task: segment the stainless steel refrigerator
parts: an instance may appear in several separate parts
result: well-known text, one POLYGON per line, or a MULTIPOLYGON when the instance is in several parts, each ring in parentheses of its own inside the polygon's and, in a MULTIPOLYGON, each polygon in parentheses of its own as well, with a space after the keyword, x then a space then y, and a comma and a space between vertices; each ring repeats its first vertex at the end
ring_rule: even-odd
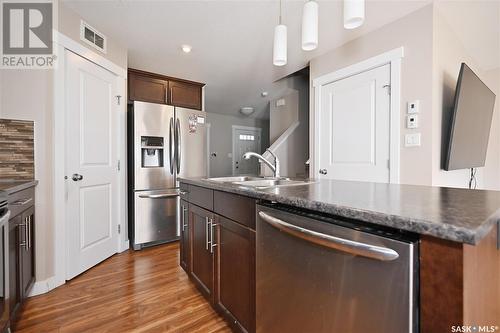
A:
POLYGON ((158 104, 142 102, 134 102, 128 109, 128 162, 129 210, 129 239, 134 249, 138 250, 145 246, 173 241, 179 239, 179 200, 178 177, 206 177, 207 163, 206 114, 201 111, 158 104))

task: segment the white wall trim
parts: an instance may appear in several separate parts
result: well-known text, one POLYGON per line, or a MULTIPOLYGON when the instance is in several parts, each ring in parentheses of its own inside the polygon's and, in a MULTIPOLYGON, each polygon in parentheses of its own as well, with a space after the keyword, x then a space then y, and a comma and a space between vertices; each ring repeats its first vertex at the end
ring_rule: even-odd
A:
POLYGON ((207 154, 206 159, 207 157, 207 161, 206 166, 207 164, 206 176, 207 178, 210 177, 210 161, 211 157, 210 146, 211 126, 210 122, 209 124, 208 122, 206 125, 206 140, 207 150, 207 154))
POLYGON ((65 281, 57 281, 55 276, 54 276, 42 281, 36 281, 33 286, 28 296, 29 297, 31 297, 46 293, 65 283, 65 281))
POLYGON ((37 290, 43 293, 65 283, 66 279, 66 258, 67 254, 66 241, 66 217, 65 206, 66 198, 65 165, 66 158, 65 149, 66 128, 65 105, 65 50, 69 50, 110 71, 118 77, 117 91, 122 97, 119 107, 121 112, 117 119, 118 123, 118 134, 120 138, 118 142, 118 158, 121 162, 121 169, 119 175, 118 222, 121 226, 122 231, 118 238, 117 252, 125 251, 128 247, 128 239, 126 239, 127 221, 126 164, 126 145, 121 143, 126 141, 126 83, 127 71, 121 67, 108 60, 75 41, 60 33, 56 33, 55 47, 58 52, 58 64, 54 71, 53 96, 54 103, 53 134, 53 147, 54 153, 53 157, 54 169, 53 173, 54 201, 54 259, 55 275, 50 278, 50 283, 41 281, 37 290), (44 288, 45 284, 51 288, 44 288))
POLYGON ((310 129, 310 137, 312 142, 310 174, 310 178, 315 178, 319 163, 319 154, 317 150, 319 146, 319 122, 321 110, 321 99, 322 87, 333 82, 388 64, 390 64, 391 89, 390 102, 390 183, 400 183, 400 128, 401 72, 401 65, 404 54, 404 48, 400 47, 349 66, 321 76, 312 81, 314 97, 314 109, 311 114, 310 129))
POLYGON ((259 141, 258 139, 259 151, 262 147, 262 128, 257 127, 245 126, 236 125, 232 125, 232 133, 231 131, 232 139, 232 165, 231 167, 233 176, 235 173, 235 164, 236 160, 235 159, 235 142, 234 137, 236 129, 237 130, 244 130, 257 131, 259 134, 259 141))
MULTIPOLYGON (((100 66, 106 69, 123 78, 127 78, 127 70, 86 47, 78 42, 73 40, 60 32, 56 31, 54 38, 54 42, 75 53, 100 66)), ((64 54, 58 53, 58 60, 65 55, 64 54)))
MULTIPOLYGON (((296 121, 290 125, 276 140, 268 149, 274 153, 283 143, 287 141, 287 140, 299 126, 301 122, 297 121, 296 121)), ((271 157, 271 155, 267 150, 263 153, 263 157, 267 158, 271 157)))

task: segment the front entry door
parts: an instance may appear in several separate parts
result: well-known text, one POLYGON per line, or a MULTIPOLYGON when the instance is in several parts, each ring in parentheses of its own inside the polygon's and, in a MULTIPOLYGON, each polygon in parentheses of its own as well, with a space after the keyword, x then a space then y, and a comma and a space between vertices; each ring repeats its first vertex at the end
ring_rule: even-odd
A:
POLYGON ((255 158, 251 158, 248 160, 242 158, 243 154, 247 152, 255 152, 260 154, 261 150, 260 136, 262 132, 257 128, 233 128, 233 175, 257 175, 259 172, 259 161, 255 158))
POLYGON ((107 70, 67 50, 65 54, 66 64, 66 94, 65 109, 67 129, 66 136, 66 159, 67 191, 66 214, 67 241, 66 278, 71 279, 117 252, 118 243, 117 216, 118 202, 117 143, 116 119, 118 107, 116 98, 117 86, 117 77, 107 70))
POLYGON ((321 91, 321 111, 319 122, 318 170, 316 170, 316 176, 321 178, 389 183, 390 179, 389 165, 390 151, 390 64, 383 66, 324 85, 321 91))

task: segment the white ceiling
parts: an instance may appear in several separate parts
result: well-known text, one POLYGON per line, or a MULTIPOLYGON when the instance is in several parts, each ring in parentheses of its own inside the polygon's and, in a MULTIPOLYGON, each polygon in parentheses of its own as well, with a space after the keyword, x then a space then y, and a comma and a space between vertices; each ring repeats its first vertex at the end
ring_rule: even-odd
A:
POLYGON ((430 0, 414 1, 367 1, 366 20, 362 27, 353 31, 344 30, 342 22, 342 1, 319 1, 320 15, 319 48, 311 52, 302 51, 300 47, 302 7, 305 1, 286 0, 283 4, 283 21, 288 27, 288 64, 280 68, 272 65, 273 28, 277 23, 279 1, 125 1, 121 0, 101 1, 66 0, 65 4, 77 12, 92 25, 127 48, 129 67, 156 72, 206 83, 206 111, 236 115, 241 106, 252 106, 256 108, 255 117, 266 117, 267 101, 259 95, 263 91, 272 90, 273 81, 307 66, 309 60, 316 56, 408 14, 428 4, 430 0), (192 53, 184 54, 180 48, 181 44, 192 44, 192 53))

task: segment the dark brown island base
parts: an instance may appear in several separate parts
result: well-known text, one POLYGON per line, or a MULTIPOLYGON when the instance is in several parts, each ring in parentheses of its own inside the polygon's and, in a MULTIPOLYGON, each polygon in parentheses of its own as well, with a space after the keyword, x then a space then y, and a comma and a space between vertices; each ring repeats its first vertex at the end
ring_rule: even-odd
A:
POLYGON ((500 192, 416 186, 321 180, 306 185, 268 188, 252 188, 226 182, 219 182, 201 179, 181 179, 181 265, 200 291, 237 332, 253 332, 260 330, 256 326, 256 248, 256 206, 260 204, 293 209, 308 214, 317 214, 328 218, 359 222, 359 229, 370 229, 376 232, 413 237, 418 248, 415 273, 414 324, 408 331, 431 333, 460 332, 461 326, 472 326, 491 329, 500 326, 500 251, 499 247, 500 192))

